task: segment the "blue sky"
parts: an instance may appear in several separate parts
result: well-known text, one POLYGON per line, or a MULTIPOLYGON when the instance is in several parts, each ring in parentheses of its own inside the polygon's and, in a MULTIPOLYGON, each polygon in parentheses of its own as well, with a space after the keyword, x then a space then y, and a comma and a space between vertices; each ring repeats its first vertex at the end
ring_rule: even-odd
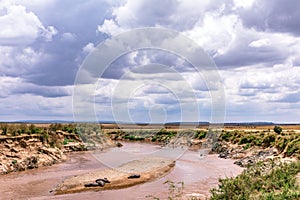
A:
MULTIPOLYGON (((216 0, 165 0, 138 0, 63 0, 0 0, 0 121, 29 120, 73 120, 73 92, 76 76, 86 58, 99 44, 115 36, 136 28, 159 27, 177 31, 189 38, 204 49, 216 64, 225 91, 225 121, 230 122, 259 121, 288 122, 300 122, 300 104, 300 4, 295 0, 244 0, 226 0, 221 2, 216 0)), ((207 89, 207 84, 188 62, 173 53, 157 50, 141 50, 128 53, 114 60, 102 76, 96 80, 97 88, 90 93, 96 97, 93 106, 96 115, 100 121, 122 120, 122 113, 126 113, 133 121, 148 122, 182 121, 183 112, 187 121, 211 121, 212 92, 207 89), (198 114, 194 112, 195 103, 198 108, 198 114), (175 70, 177 75, 170 73, 169 69, 175 70), (122 95, 124 91, 131 91, 131 93, 122 95), (135 86, 135 91, 130 89, 135 86), (146 83, 140 80, 148 80, 146 83)))

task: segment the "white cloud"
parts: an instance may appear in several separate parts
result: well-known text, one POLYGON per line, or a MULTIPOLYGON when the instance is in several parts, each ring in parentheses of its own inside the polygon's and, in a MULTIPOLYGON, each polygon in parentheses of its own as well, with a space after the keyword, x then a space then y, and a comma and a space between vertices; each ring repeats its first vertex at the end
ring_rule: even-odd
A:
POLYGON ((235 4, 235 9, 243 7, 241 8, 250 8, 256 0, 233 0, 235 4))
POLYGON ((270 46, 271 43, 269 39, 259 39, 261 40, 256 40, 251 42, 249 45, 251 47, 260 48, 258 47, 270 46))
POLYGON ((236 15, 229 15, 221 16, 217 13, 207 13, 204 18, 202 22, 196 23, 194 27, 183 33, 188 37, 189 37, 197 42, 204 50, 208 51, 215 51, 219 54, 222 54, 228 50, 232 46, 234 41, 236 37, 237 31, 242 27, 236 15))
POLYGON ((63 41, 72 42, 76 41, 76 35, 73 33, 67 32, 62 34, 62 39, 63 41))
POLYGON ((4 106, 1 107, 1 115, 0 120, 3 121, 31 120, 58 120, 56 119, 65 120, 72 120, 72 104, 69 104, 72 100, 70 96, 61 97, 57 98, 46 98, 41 96, 37 96, 33 94, 23 94, 21 95, 11 95, 4 98, 0 98, 0 104, 4 106))
POLYGON ((12 46, 0 46, 0 53, 1 57, 0 62, 0 76, 10 76, 14 77, 19 76, 25 76, 31 73, 29 72, 36 67, 36 65, 42 61, 46 62, 49 58, 49 55, 45 54, 44 52, 35 50, 31 47, 27 47, 19 48, 12 46))
POLYGON ((44 36, 46 41, 52 41, 53 36, 55 36, 58 32, 58 31, 55 27, 51 26, 46 27, 48 28, 44 28, 42 35, 44 36))
POLYGON ((88 54, 89 53, 93 51, 94 49, 95 51, 95 47, 93 43, 88 43, 88 44, 84 46, 82 50, 83 52, 88 54))
POLYGON ((0 6, 3 14, 0 17, 0 45, 25 45, 29 44, 33 42, 40 36, 44 37, 48 41, 50 41, 53 35, 57 34, 57 30, 53 26, 45 27, 44 26, 36 15, 32 11, 28 11, 25 6, 5 3, 0 6))
POLYGON ((287 94, 291 93, 296 92, 300 93, 300 85, 297 81, 300 74, 300 69, 296 68, 291 68, 283 67, 279 68, 275 66, 276 69, 268 67, 252 67, 245 67, 239 68, 232 70, 222 70, 221 73, 224 80, 224 84, 227 98, 230 104, 245 103, 256 102, 268 104, 268 103, 272 104, 273 101, 278 101, 287 94))
POLYGON ((116 23, 114 20, 110 19, 111 20, 104 20, 104 22, 101 26, 99 25, 97 29, 100 33, 104 33, 111 36, 114 35, 118 34, 124 31, 124 29, 120 28, 116 23))

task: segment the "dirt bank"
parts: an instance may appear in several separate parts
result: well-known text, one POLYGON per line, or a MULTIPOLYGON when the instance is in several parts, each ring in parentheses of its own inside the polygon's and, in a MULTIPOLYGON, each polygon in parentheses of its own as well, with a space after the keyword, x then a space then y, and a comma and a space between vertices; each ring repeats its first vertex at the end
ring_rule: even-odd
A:
POLYGON ((105 149, 116 145, 106 134, 101 131, 101 126, 97 124, 89 124, 81 123, 77 124, 73 123, 69 124, 37 124, 15 123, 0 123, 0 174, 5 174, 10 172, 23 171, 23 170, 37 168, 43 166, 47 166, 66 160, 64 153, 68 152, 88 150, 105 149))

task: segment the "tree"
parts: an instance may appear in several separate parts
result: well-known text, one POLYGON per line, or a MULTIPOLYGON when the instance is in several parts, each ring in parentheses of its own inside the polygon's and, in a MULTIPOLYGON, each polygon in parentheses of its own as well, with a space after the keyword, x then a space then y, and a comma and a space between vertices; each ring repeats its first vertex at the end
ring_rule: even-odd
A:
POLYGON ((274 130, 275 133, 280 134, 281 134, 282 130, 283 129, 279 126, 275 126, 273 130, 274 130))
POLYGON ((35 134, 37 131, 37 130, 34 124, 30 124, 29 129, 29 130, 31 134, 35 134))

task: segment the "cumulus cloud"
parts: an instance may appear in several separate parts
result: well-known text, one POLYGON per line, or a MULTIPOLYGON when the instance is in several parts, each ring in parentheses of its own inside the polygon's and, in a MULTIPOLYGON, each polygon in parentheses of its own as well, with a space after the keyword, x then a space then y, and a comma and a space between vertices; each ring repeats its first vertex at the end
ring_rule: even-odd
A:
POLYGON ((293 34, 294 35, 299 36, 300 32, 300 29, 298 25, 298 21, 300 20, 300 15, 299 10, 300 6, 297 0, 293 0, 288 3, 283 0, 275 0, 273 1, 264 0, 260 1, 256 1, 250 6, 239 10, 239 13, 243 21, 243 24, 247 27, 254 28, 260 31, 280 32, 293 34))
POLYGON ((0 45, 19 45, 23 44, 24 45, 29 44, 33 42, 40 36, 44 37, 47 41, 51 41, 52 37, 58 32, 53 26, 45 27, 34 13, 30 11, 27 11, 25 6, 20 5, 16 5, 13 4, 9 5, 2 5, 0 8, 4 13, 0 16, 0 24, 1 28, 0 33, 0 45))
POLYGON ((101 33, 104 33, 111 36, 114 35, 115 35, 124 31, 124 29, 120 28, 120 26, 116 24, 117 23, 113 20, 112 19, 108 20, 104 20, 103 24, 100 26, 99 24, 97 30, 98 31, 101 33))
MULTIPOLYGON (((84 62, 87 55, 95 50, 98 44, 106 39, 135 28, 148 27, 159 27, 172 29, 180 32, 201 46, 211 57, 217 65, 224 84, 226 94, 228 121, 257 121, 261 120, 274 121, 292 121, 296 119, 290 112, 300 111, 299 96, 300 90, 299 73, 300 59, 299 16, 297 0, 287 3, 282 0, 266 1, 252 0, 248 1, 228 0, 221 2, 214 0, 155 1, 141 0, 137 1, 133 0, 107 1, 100 0, 74 1, 3 0, 0 4, 0 84, 1 88, 0 95, 1 113, 6 113, 1 119, 18 117, 23 118, 34 116, 38 119, 38 115, 25 110, 27 109, 47 118, 47 113, 54 118, 66 118, 71 116, 71 101, 72 89, 78 69, 84 62), (29 104, 24 108, 18 106, 20 100, 29 104), (68 114, 63 116, 64 107, 68 114), (13 115, 9 115, 9 110, 13 111, 13 115), (285 115, 292 117, 279 117, 285 115)), ((113 61, 100 78, 97 74, 87 74, 80 78, 89 80, 82 86, 88 96, 95 96, 95 102, 88 101, 80 108, 83 112, 86 106, 96 105, 99 120, 113 120, 115 110, 120 110, 120 116, 126 116, 130 112, 133 120, 157 121, 182 119, 181 110, 185 109, 185 116, 192 116, 186 120, 210 119, 212 102, 211 95, 219 83, 206 79, 214 76, 203 77, 184 58, 162 50, 144 49, 125 54, 113 61), (195 113, 195 105, 200 108, 200 115, 195 113), (93 83, 98 84, 95 90, 93 83), (131 91, 132 96, 125 94, 131 91), (113 98, 115 107, 111 105, 113 98)), ((185 47, 169 40, 169 45, 180 49, 185 47)), ((162 37, 160 34, 157 38, 159 43, 162 37)), ((109 54, 114 52, 104 52, 109 54)))
POLYGON ((82 49, 84 53, 89 53, 93 51, 94 49, 95 51, 95 47, 93 43, 89 43, 82 48, 82 49))

